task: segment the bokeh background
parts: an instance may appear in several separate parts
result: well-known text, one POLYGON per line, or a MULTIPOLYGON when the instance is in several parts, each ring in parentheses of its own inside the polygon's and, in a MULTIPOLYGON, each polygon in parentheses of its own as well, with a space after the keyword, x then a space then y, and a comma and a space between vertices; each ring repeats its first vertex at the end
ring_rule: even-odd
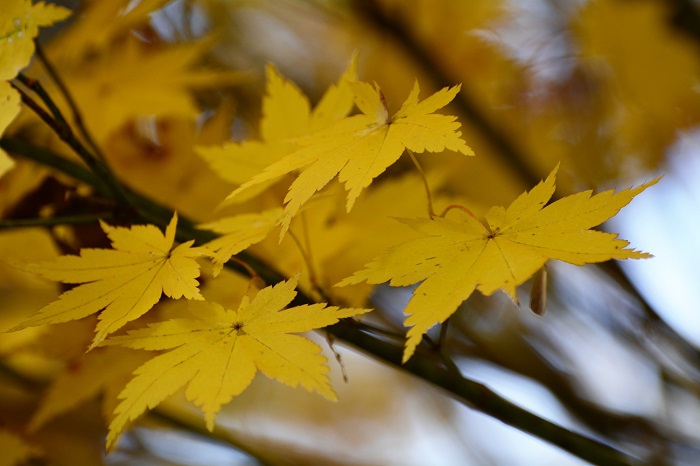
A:
MULTIPOLYGON (((41 39, 78 102, 88 125, 121 178, 136 189, 196 219, 207 220, 234 185, 218 177, 194 151, 192 146, 258 139, 267 64, 272 63, 315 102, 337 80, 357 51, 359 78, 379 83, 391 109, 397 110, 417 78, 423 96, 460 82, 463 90, 445 111, 458 116, 465 139, 478 156, 420 156, 439 199, 459 199, 479 214, 492 205, 507 205, 560 164, 557 196, 589 189, 627 188, 662 174, 664 178, 603 227, 656 256, 651 260, 583 267, 551 263, 547 313, 541 318, 500 295, 471 297, 452 318, 447 347, 466 377, 483 382, 498 393, 541 416, 637 455, 649 464, 692 465, 700 462, 700 219, 700 6, 692 0, 230 0, 123 1, 96 0, 63 3, 78 9, 72 20, 48 30, 41 39)), ((81 445, 80 464, 201 465, 307 464, 312 465, 577 465, 585 462, 464 406, 428 384, 337 343, 348 379, 331 363, 338 404, 258 377, 252 386, 219 413, 217 432, 209 437, 175 421, 199 418, 198 411, 178 395, 147 417, 105 458, 99 448, 104 428, 91 417, 100 408, 95 395, 34 434, 50 461, 77 461, 65 445, 81 445)), ((359 202, 352 227, 331 229, 314 238, 319 269, 342 278, 357 268, 349 247, 342 253, 327 246, 338 238, 373 241, 369 247, 381 251, 398 233, 380 234, 390 221, 367 219, 390 215, 425 214, 422 187, 408 159, 400 162, 367 194, 386 208, 359 202)), ((27 379, 47 382, 81 357, 76 344, 55 339, 37 349, 38 334, 0 336, 3 362, 0 425, 12 424, 30 413, 40 394, 27 379)), ((11 218, 66 206, 56 201, 72 182, 25 161, 0 182, 0 214, 11 218)), ((91 243, 84 230, 0 231, 0 256, 30 261, 91 243), (32 244, 23 254, 17 244, 32 244)), ((56 286, 1 266, 0 309, 20 315, 56 297, 56 286)), ((409 290, 381 288, 365 291, 377 308, 377 323, 400 331, 409 290)), ((10 135, 64 149, 27 113, 14 124, 10 135)), ((281 259, 289 271, 301 266, 298 259, 281 259)), ((519 290, 522 303, 528 303, 529 282, 519 290)), ((256 253, 274 256, 263 243, 256 253)))

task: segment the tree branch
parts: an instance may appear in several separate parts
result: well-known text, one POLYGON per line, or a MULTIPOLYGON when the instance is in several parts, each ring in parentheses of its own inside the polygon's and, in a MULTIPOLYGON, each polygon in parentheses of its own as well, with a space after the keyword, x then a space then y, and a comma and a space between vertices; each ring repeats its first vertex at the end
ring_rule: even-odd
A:
MULTIPOLYGON (((641 461, 600 442, 546 420, 510 402, 478 382, 463 377, 456 367, 442 367, 435 354, 419 349, 406 364, 401 364, 403 345, 389 342, 383 338, 366 332, 366 327, 347 319, 325 329, 329 334, 357 348, 374 358, 405 371, 441 388, 465 405, 478 410, 516 428, 553 444, 587 461, 600 465, 623 466, 642 465, 641 461)), ((141 216, 137 221, 153 222, 164 227, 172 217, 173 211, 135 193, 130 193, 131 199, 141 216)), ((178 240, 194 240, 199 245, 218 237, 214 232, 197 229, 194 222, 181 215, 177 233, 178 240)), ((275 283, 287 279, 272 267, 254 256, 246 253, 237 255, 257 272, 266 283, 275 283)), ((299 291, 291 306, 315 303, 312 299, 299 291)), ((62 158, 57 156, 35 158, 43 163, 50 163, 62 158)), ((232 261, 226 265, 246 275, 240 265, 232 261)), ((58 166, 51 167, 60 170, 58 166)))

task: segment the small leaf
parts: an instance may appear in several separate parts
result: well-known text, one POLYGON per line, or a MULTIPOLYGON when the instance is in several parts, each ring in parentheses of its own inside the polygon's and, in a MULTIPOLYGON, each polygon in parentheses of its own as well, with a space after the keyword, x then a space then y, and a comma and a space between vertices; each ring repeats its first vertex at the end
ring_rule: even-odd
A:
POLYGON ((4 0, 2 7, 2 16, 0 20, 0 80, 9 80, 15 78, 20 71, 28 65, 34 53, 34 39, 37 35, 40 27, 48 26, 69 16, 72 12, 65 8, 41 2, 34 4, 29 0, 4 0))
POLYGON ((205 246, 213 252, 213 275, 217 276, 226 262, 234 255, 244 250, 250 246, 263 240, 279 222, 282 212, 282 208, 276 208, 257 214, 244 214, 215 221, 200 225, 201 228, 211 230, 224 236, 208 242, 205 246))

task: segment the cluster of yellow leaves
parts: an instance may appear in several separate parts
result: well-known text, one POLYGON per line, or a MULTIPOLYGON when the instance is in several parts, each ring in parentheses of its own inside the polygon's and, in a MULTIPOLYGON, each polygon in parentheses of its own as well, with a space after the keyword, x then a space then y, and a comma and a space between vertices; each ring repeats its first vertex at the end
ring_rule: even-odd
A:
MULTIPOLYGON (((285 384, 314 391, 331 400, 337 397, 329 383, 327 362, 319 346, 296 334, 318 329, 370 310, 313 304, 284 309, 294 300, 300 275, 243 298, 235 311, 203 297, 199 290, 200 258, 211 258, 215 277, 233 256, 262 241, 281 224, 280 242, 296 214, 315 196, 325 213, 313 222, 306 222, 306 234, 322 232, 331 240, 317 246, 306 238, 308 276, 315 273, 310 248, 326 261, 354 253, 373 224, 337 220, 337 196, 331 183, 336 177, 347 192, 340 194, 349 213, 365 189, 406 151, 439 153, 447 150, 474 156, 462 137, 457 117, 434 113, 454 100, 461 86, 445 87, 420 102, 417 81, 400 109, 391 116, 379 85, 356 81, 355 58, 346 72, 324 95, 314 109, 299 88, 282 77, 273 66, 266 67, 267 87, 260 127, 261 140, 197 148, 198 154, 225 180, 239 186, 228 196, 226 204, 242 203, 263 192, 286 175, 291 184, 284 200, 274 208, 241 214, 200 225, 223 236, 196 248, 192 240, 176 246, 177 215, 163 232, 151 224, 122 228, 100 223, 113 249, 81 249, 79 256, 63 256, 49 262, 15 266, 50 279, 76 286, 12 329, 74 321, 99 313, 94 339, 76 369, 58 376, 29 425, 32 430, 103 390, 113 392, 125 374, 138 367, 111 407, 108 448, 132 420, 186 385, 185 396, 203 409, 208 429, 213 429, 216 413, 228 402, 247 388, 258 371, 285 384), (201 301, 193 317, 165 319, 118 336, 109 336, 148 312, 163 296, 201 301), (109 346, 164 352, 154 357, 124 357, 122 348, 97 348, 109 346), (326 199, 315 194, 325 189, 326 199), (360 113, 349 116, 355 105, 360 113), (108 364, 112 372, 99 371, 108 364)), ((448 209, 450 216, 398 219, 413 230, 404 243, 382 227, 370 232, 383 237, 364 248, 387 249, 337 286, 388 283, 393 286, 418 285, 405 311, 409 329, 403 359, 406 363, 429 328, 446 320, 476 289, 488 296, 500 289, 517 302, 516 287, 534 275, 551 258, 579 265, 607 260, 649 257, 611 234, 589 230, 607 220, 658 179, 617 193, 607 191, 593 196, 590 190, 547 204, 555 190, 555 171, 544 181, 505 208, 493 207, 482 224, 467 208, 448 209)), ((230 82, 232 76, 192 70, 191 66, 211 43, 206 40, 190 45, 151 50, 135 37, 126 37, 120 47, 103 54, 95 51, 163 5, 163 0, 145 0, 126 13, 127 0, 92 4, 85 15, 105 27, 95 39, 94 59, 68 79, 68 86, 82 107, 89 126, 101 144, 142 115, 191 117, 198 112, 185 87, 230 82), (112 25, 103 21, 119 11, 124 14, 112 25)), ((18 14, 0 25, 0 50, 3 58, 0 88, 0 134, 19 111, 19 95, 7 84, 30 59, 37 29, 66 17, 67 10, 27 1, 11 0, 18 14)), ((405 190, 372 191, 373 202, 402 203, 405 190)), ((392 214, 389 210, 370 204, 359 208, 365 217, 392 214)), ((84 32, 77 28, 63 40, 86 44, 84 32)), ((21 445, 7 448, 19 456, 27 454, 21 445)), ((0 152, 0 175, 9 166, 0 152)), ((325 273, 314 285, 325 284, 331 274, 325 273)), ((0 436, 0 443, 16 441, 0 436)))
MULTIPOLYGON (((29 63, 34 52, 34 39, 38 33, 40 27, 48 26, 69 16, 70 10, 41 2, 32 5, 31 0, 8 0, 3 3, 2 17, 0 17, 0 137, 19 112, 20 96, 7 81, 14 79, 21 70, 29 63)), ((0 177, 14 164, 4 151, 0 148, 0 177)))
POLYGON ((267 144, 247 143, 246 150, 233 146, 219 150, 206 149, 199 151, 230 181, 239 181, 240 167, 232 161, 244 158, 260 161, 259 153, 268 149, 272 142, 274 149, 268 159, 278 159, 238 187, 227 199, 232 199, 254 186, 272 181, 290 172, 299 172, 284 200, 286 204, 282 222, 281 239, 301 206, 337 176, 348 192, 347 211, 351 209, 359 195, 372 181, 398 159, 406 149, 416 152, 441 152, 447 149, 467 155, 474 155, 462 138, 456 117, 432 113, 448 104, 459 91, 460 86, 443 89, 422 101, 418 100, 419 87, 417 83, 400 109, 390 118, 385 100, 378 86, 351 80, 349 76, 329 91, 313 113, 322 117, 322 124, 317 123, 318 118, 309 118, 308 100, 295 87, 285 82, 268 68, 268 97, 265 108, 266 112, 261 129, 267 144), (352 97, 361 114, 345 117, 348 111, 348 97, 352 97), (299 121, 290 132, 287 128, 291 121, 299 121), (330 125, 328 115, 333 115, 335 121, 330 125))
MULTIPOLYGON (((400 220, 424 237, 391 247, 367 265, 365 269, 340 282, 339 286, 367 282, 373 284, 388 282, 394 286, 406 286, 421 282, 406 310, 409 329, 404 361, 410 358, 425 332, 431 327, 446 320, 476 288, 487 296, 502 288, 516 303, 515 287, 532 277, 551 258, 580 265, 612 259, 644 258, 649 255, 625 248, 627 243, 609 234, 588 230, 613 216, 637 194, 656 181, 614 195, 610 191, 591 197, 590 191, 564 198, 545 208, 554 191, 555 169, 545 182, 519 197, 508 210, 496 206, 486 215, 487 227, 470 212, 456 221, 442 217, 400 220)), ((284 200, 286 204, 281 220, 283 236, 300 207, 337 175, 348 191, 346 207, 348 213, 362 191, 406 150, 439 152, 448 149, 468 155, 473 154, 461 138, 455 117, 433 114, 453 99, 460 87, 446 88, 419 103, 417 83, 399 111, 390 118, 379 86, 343 78, 337 87, 345 86, 353 96, 361 114, 348 117, 337 111, 338 120, 317 131, 309 131, 309 103, 296 87, 282 79, 273 68, 268 68, 268 89, 261 126, 264 142, 246 142, 221 148, 203 148, 198 151, 230 181, 241 184, 227 199, 235 198, 252 187, 267 184, 290 172, 298 173, 284 200), (276 123, 292 114, 300 118, 291 127, 281 131, 276 123), (236 170, 240 163, 253 170, 236 170)), ((261 241, 274 226, 278 212, 274 210, 263 214, 247 214, 208 225, 229 236, 218 240, 219 263, 256 241, 261 241)))
MULTIPOLYGON (((114 442, 129 421, 139 416, 147 407, 152 408, 189 381, 188 398, 204 408, 208 428, 212 429, 215 415, 223 404, 242 392, 250 383, 257 370, 292 387, 300 385, 329 399, 336 399, 328 380, 326 358, 320 355, 320 347, 304 338, 287 334, 305 332, 336 323, 340 319, 366 313, 369 309, 341 309, 320 304, 300 306, 280 312, 296 295, 297 277, 259 291, 252 300, 245 295, 237 311, 226 310, 215 302, 207 302, 200 308, 196 319, 172 319, 152 324, 147 329, 132 331, 126 336, 114 337, 105 343, 138 349, 155 350, 178 348, 172 352, 150 359, 135 372, 136 376, 119 395, 122 401, 110 426, 108 446, 114 442)), ((102 228, 111 241, 113 249, 82 249, 79 256, 61 256, 53 261, 15 266, 54 280, 81 285, 65 292, 35 315, 11 330, 77 320, 99 312, 99 322, 90 348, 103 344, 106 337, 147 312, 165 295, 175 299, 203 300, 197 281, 200 271, 196 258, 214 256, 219 272, 223 263, 232 253, 230 248, 215 254, 206 247, 192 247, 192 241, 174 246, 177 219, 174 215, 164 234, 153 225, 137 225, 130 228, 115 227, 102 223, 102 228)), ((127 357, 116 348, 99 348, 80 359, 79 371, 73 370, 56 379, 30 424, 30 429, 37 429, 47 421, 92 396, 135 367, 134 362, 145 359, 127 357), (100 371, 107 364, 111 371, 100 371)), ((249 232, 241 240, 243 249, 254 240, 249 232)), ((276 221, 281 213, 279 209, 268 214, 276 221)))

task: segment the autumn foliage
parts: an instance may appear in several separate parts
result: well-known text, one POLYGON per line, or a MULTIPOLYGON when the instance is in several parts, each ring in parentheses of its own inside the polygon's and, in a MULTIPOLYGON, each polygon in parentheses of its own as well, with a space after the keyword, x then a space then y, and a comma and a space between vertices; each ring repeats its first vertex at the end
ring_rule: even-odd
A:
MULTIPOLYGON (((615 178, 612 167, 603 176, 548 142, 531 142, 556 155, 537 161, 523 183, 505 183, 507 169, 498 167, 457 104, 465 91, 459 82, 436 84, 433 77, 404 70, 394 83, 388 70, 364 76, 376 56, 360 47, 348 50, 330 83, 310 97, 271 62, 258 77, 242 67, 234 71, 211 58, 218 42, 225 40, 225 30, 211 31, 189 40, 165 40, 153 24, 169 2, 106 0, 81 3, 75 11, 44 2, 9 0, 0 13, 0 179, 2 226, 32 233, 0 238, 15 250, 1 257, 6 278, 16 290, 16 309, 1 316, 3 368, 35 388, 30 410, 0 417, 0 451, 9 452, 0 465, 15 465, 37 456, 58 464, 70 457, 55 450, 47 432, 81 405, 100 398, 101 408, 84 416, 99 427, 99 447, 119 451, 121 436, 150 411, 159 409, 180 392, 201 411, 206 431, 215 432, 221 409, 250 389, 257 373, 293 388, 300 387, 333 402, 339 398, 327 354, 334 354, 344 378, 354 378, 334 344, 345 342, 445 389, 462 401, 590 461, 633 464, 633 457, 561 427, 522 421, 520 410, 495 394, 483 406, 456 365, 447 325, 478 290, 486 298, 502 290, 513 314, 534 310, 546 327, 547 271, 551 260, 577 265, 653 257, 599 227, 661 178, 647 172, 617 189, 588 189, 615 178), (402 328, 393 327, 377 296, 392 296, 392 287, 409 291, 402 328), (38 41, 40 28, 55 28, 55 38, 38 41), (249 122, 243 137, 231 135, 246 117, 249 122), (253 81, 259 84, 261 93, 240 92, 253 81), (245 114, 245 103, 261 110, 252 117, 245 114)), ((507 118, 526 118, 539 136, 553 131, 552 119, 573 122, 567 115, 518 115, 519 107, 507 118)), ((575 27, 585 31, 609 5, 592 1, 575 27)), ((186 1, 187 8, 200 8, 215 17, 223 2, 186 1)), ((515 66, 492 51, 483 69, 515 66)), ((641 118, 625 120, 627 138, 644 131, 641 118)), ((487 108, 501 95, 485 89, 478 97, 487 108)), ((595 36, 586 46, 604 48, 605 40, 595 36)), ((668 101, 645 102, 659 110, 668 101)), ((365 3, 358 11, 378 13, 365 3)), ((630 89, 621 99, 638 98, 630 89)))

